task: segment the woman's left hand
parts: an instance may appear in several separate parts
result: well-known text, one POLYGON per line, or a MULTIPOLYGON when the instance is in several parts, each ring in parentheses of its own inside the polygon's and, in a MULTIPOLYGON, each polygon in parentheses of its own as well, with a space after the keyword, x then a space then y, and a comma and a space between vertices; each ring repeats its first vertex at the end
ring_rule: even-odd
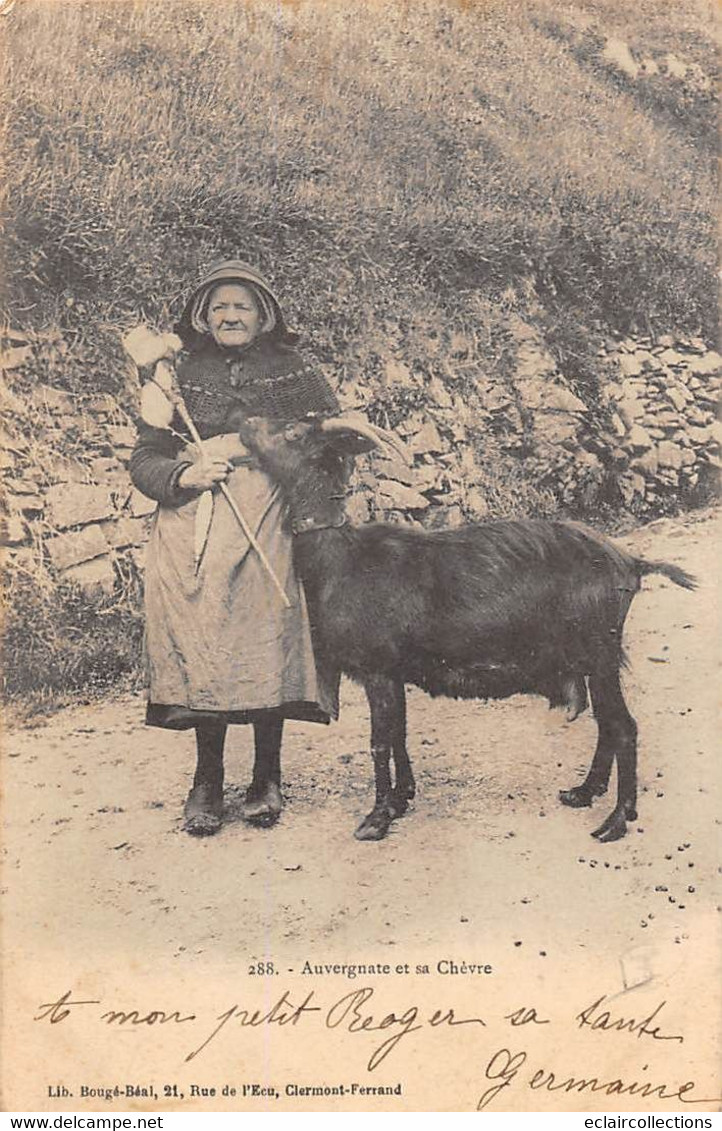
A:
MULTIPOLYGON (((242 443, 237 433, 227 433, 220 435, 214 436, 201 442, 204 457, 209 461, 224 460, 230 463, 248 456, 248 452, 242 443)), ((197 446, 187 448, 188 458, 195 458, 197 454, 197 446)))

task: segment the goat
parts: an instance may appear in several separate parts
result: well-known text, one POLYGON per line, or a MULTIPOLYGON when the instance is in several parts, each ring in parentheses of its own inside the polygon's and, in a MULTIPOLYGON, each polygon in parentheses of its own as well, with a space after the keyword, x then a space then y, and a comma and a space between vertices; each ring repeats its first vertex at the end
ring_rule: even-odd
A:
POLYGON ((380 840, 416 793, 406 745, 405 684, 414 684, 434 696, 499 700, 518 693, 542 694, 552 706, 567 704, 573 719, 587 706, 587 683, 598 730, 596 749, 585 781, 559 793, 561 802, 572 807, 588 806, 607 789, 614 760, 618 766, 616 807, 592 835, 604 842, 620 839, 637 816, 636 724, 625 702, 619 675, 625 663, 621 633, 629 607, 644 575, 657 573, 690 590, 697 584, 690 575, 672 564, 635 558, 586 528, 556 521, 503 520, 435 532, 379 522, 353 527, 344 520, 344 461, 338 452, 367 450, 395 440, 375 426, 341 418, 295 422, 239 417, 234 423, 242 441, 285 492, 294 534, 294 561, 305 588, 319 673, 331 680, 345 674, 364 686, 370 707, 371 749, 375 773, 375 805, 354 832, 359 840, 380 840))

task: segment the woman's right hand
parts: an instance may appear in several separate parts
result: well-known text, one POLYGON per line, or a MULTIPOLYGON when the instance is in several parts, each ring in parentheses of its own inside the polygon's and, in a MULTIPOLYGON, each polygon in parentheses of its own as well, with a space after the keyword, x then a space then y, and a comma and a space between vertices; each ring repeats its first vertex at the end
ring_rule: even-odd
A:
POLYGON ((184 489, 204 490, 209 489, 224 481, 234 466, 226 459, 202 454, 197 457, 192 465, 184 469, 177 480, 177 486, 184 489))

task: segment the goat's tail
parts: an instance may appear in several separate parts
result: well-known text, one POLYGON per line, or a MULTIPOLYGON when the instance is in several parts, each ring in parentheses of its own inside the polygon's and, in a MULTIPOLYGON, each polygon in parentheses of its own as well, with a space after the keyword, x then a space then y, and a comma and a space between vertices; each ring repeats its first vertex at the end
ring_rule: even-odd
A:
POLYGON ((640 577, 649 574, 661 574, 667 577, 675 584, 689 590, 695 590, 698 586, 696 578, 677 566, 663 561, 646 561, 642 559, 637 560, 640 577))

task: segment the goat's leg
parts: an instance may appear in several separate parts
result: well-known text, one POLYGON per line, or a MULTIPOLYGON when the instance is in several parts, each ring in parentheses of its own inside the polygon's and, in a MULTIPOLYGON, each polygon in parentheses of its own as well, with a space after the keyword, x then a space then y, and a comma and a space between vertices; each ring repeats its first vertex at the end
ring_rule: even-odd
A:
MULTIPOLYGON (((617 769, 617 801, 614 809, 602 824, 591 834, 604 843, 622 838, 626 834, 627 821, 637 819, 637 726, 626 705, 620 682, 619 670, 615 670, 596 674, 590 677, 590 691, 600 734, 600 747, 604 741, 602 756, 597 760, 597 777, 592 779, 591 787, 598 790, 608 780, 612 760, 616 757, 617 769)), ((595 766, 593 761, 589 777, 594 773, 595 766)))
POLYGON ((385 836, 392 821, 398 814, 393 795, 390 764, 391 752, 395 737, 405 733, 404 712, 405 701, 403 684, 383 677, 374 677, 365 683, 371 718, 371 752, 374 765, 375 783, 375 804, 373 809, 364 819, 355 831, 356 838, 360 840, 380 840, 385 836))
POLYGON ((615 735, 614 728, 610 726, 609 713, 594 677, 590 677, 590 691, 598 732, 597 743, 593 759, 585 780, 577 786, 559 792, 559 798, 563 804, 572 807, 586 807, 591 805, 596 797, 603 795, 607 791, 613 762, 615 755, 615 735))
POLYGON ((415 797, 416 787, 412 769, 406 746, 406 698, 404 685, 400 683, 397 687, 398 701, 398 710, 394 717, 395 729, 392 738, 392 749, 394 768, 394 786, 391 792, 390 798, 396 817, 401 817, 406 813, 409 801, 415 797))
POLYGON ((283 725, 283 717, 271 713, 267 718, 257 720, 254 725, 255 754, 252 781, 247 791, 242 810, 244 819, 250 823, 262 827, 269 827, 276 823, 282 810, 281 777, 280 757, 283 725))
POLYGON ((190 835, 203 836, 216 834, 222 825, 223 803, 223 780, 224 776, 223 753, 227 725, 219 722, 206 722, 196 726, 197 761, 193 785, 184 807, 184 828, 190 835))

